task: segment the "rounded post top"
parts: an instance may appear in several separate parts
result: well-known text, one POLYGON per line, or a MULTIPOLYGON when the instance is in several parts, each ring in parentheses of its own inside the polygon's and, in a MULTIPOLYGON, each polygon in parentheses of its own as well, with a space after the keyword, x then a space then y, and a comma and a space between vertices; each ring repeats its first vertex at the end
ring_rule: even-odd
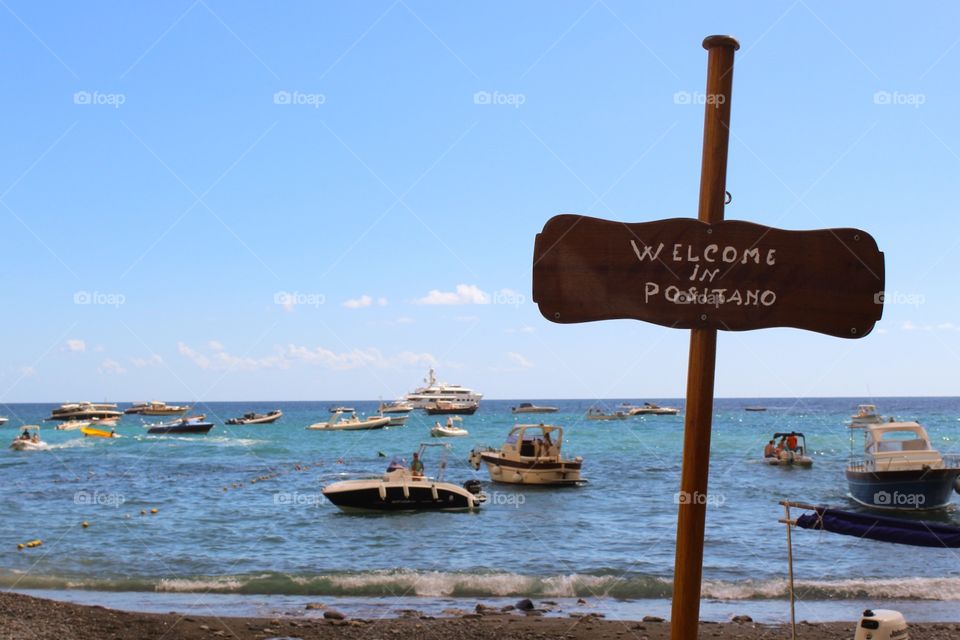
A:
POLYGON ((727 47, 731 48, 735 51, 739 49, 740 45, 736 38, 728 35, 712 35, 705 38, 702 44, 703 48, 708 50, 715 47, 727 47))

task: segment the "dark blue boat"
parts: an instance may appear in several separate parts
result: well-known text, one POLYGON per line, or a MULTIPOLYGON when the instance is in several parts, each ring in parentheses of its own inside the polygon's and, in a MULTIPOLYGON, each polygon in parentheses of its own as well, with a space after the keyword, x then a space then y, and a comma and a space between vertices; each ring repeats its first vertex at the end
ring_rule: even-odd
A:
POLYGON ((215 425, 211 422, 206 421, 205 416, 194 416, 181 418, 168 422, 152 425, 148 425, 148 434, 169 434, 192 433, 208 433, 215 425))
POLYGON ((890 422, 851 426, 865 431, 864 458, 848 465, 845 471, 851 499, 869 508, 908 511, 914 511, 944 508, 950 504, 954 490, 960 491, 957 481, 960 476, 960 461, 954 456, 943 456, 931 446, 929 438, 924 428, 916 422, 890 422))

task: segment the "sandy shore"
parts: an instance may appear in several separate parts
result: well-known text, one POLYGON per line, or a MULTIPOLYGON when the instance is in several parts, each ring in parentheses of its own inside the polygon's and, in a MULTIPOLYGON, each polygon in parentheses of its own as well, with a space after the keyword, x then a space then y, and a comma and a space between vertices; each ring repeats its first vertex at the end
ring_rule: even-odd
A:
MULTIPOLYGON (((484 613, 466 612, 447 618, 404 617, 378 620, 336 619, 338 614, 318 603, 300 617, 272 618, 226 618, 126 612, 40 599, 13 593, 0 593, 0 639, 61 640, 68 638, 79 640, 199 639, 234 638, 257 640, 276 638, 375 640, 459 638, 470 640, 538 640, 552 638, 575 640, 590 638, 608 639, 665 640, 669 639, 669 623, 653 620, 636 622, 603 620, 590 615, 583 617, 545 617, 540 613, 501 612, 479 608, 484 613)), ((760 639, 789 638, 789 629, 782 625, 763 625, 746 622, 710 623, 702 625, 701 638, 760 639)), ((813 640, 852 640, 854 631, 852 623, 800 624, 798 637, 813 640)), ((945 640, 960 638, 960 623, 937 624, 925 623, 910 626, 911 639, 945 640)))

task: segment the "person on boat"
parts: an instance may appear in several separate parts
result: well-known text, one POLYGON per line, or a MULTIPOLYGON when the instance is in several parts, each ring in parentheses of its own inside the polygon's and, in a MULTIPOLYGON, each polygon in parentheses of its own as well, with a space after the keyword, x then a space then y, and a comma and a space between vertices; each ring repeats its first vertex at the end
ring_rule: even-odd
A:
POLYGON ((423 477, 424 473, 424 466, 422 462, 419 457, 419 454, 415 452, 413 455, 412 460, 410 467, 410 470, 415 478, 419 478, 423 477))
POLYGON ((798 447, 798 441, 797 436, 791 433, 787 439, 787 448, 791 451, 796 451, 798 447))
POLYGON ((30 440, 31 438, 29 431, 25 429, 22 434, 21 433, 20 439, 25 440, 30 440))
POLYGON ((116 432, 114 428, 111 428, 110 432, 110 436, 111 438, 116 437, 116 432))
POLYGON ((40 443, 40 439, 38 434, 36 433, 34 433, 31 439, 32 442, 35 443, 40 443))
POLYGON ((772 438, 767 444, 764 449, 764 457, 767 458, 778 457, 777 447, 775 446, 775 442, 772 438))
POLYGON ((449 430, 450 429, 454 428, 453 417, 449 415, 446 422, 446 426, 449 430))

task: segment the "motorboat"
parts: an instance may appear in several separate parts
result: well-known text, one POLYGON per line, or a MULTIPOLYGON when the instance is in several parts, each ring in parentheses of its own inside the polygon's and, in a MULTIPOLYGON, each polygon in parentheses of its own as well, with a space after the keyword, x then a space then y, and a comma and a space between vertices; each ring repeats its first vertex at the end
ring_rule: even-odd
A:
POLYGON ((9 418, 0 416, 0 426, 2 426, 6 424, 9 420, 9 418))
POLYGON ((957 479, 960 475, 960 456, 943 456, 933 448, 926 430, 918 422, 889 422, 860 425, 851 424, 851 429, 862 429, 864 434, 864 451, 862 459, 852 459, 845 472, 851 498, 864 506, 877 509, 892 509, 913 511, 944 508, 950 504, 952 491, 960 489, 957 479))
POLYGON ((423 443, 415 455, 414 470, 401 458, 394 458, 383 475, 378 477, 340 481, 324 487, 322 493, 332 503, 345 511, 356 510, 380 511, 443 510, 475 510, 487 499, 482 492, 480 481, 473 479, 460 486, 443 481, 443 472, 446 467, 446 457, 450 444, 431 444, 423 443), (443 447, 444 458, 437 467, 439 471, 435 479, 425 475, 422 460, 429 447, 443 447))
POLYGON ((47 420, 55 420, 59 421, 74 420, 88 420, 92 418, 112 418, 121 416, 123 412, 117 411, 117 404, 101 403, 77 402, 75 403, 66 403, 53 410, 47 420))
POLYGON ((49 445, 41 440, 39 434, 41 428, 37 425, 24 425, 22 433, 13 440, 10 446, 11 449, 21 451, 32 451, 49 449, 49 445))
POLYGON ((540 413, 554 413, 558 411, 558 407, 546 406, 541 406, 535 405, 529 402, 522 402, 518 406, 510 408, 513 414, 540 413))
POLYGON ((681 411, 677 408, 671 407, 662 407, 650 402, 645 402, 642 406, 631 408, 628 413, 629 416, 644 415, 677 415, 681 411))
POLYGON ((117 418, 105 418, 101 419, 97 418, 93 418, 89 421, 91 426, 104 427, 112 428, 116 427, 118 423, 120 418, 116 417, 117 418))
POLYGON ((171 434, 200 433, 204 434, 208 432, 213 428, 214 424, 206 420, 205 416, 199 415, 179 418, 171 421, 145 425, 148 434, 171 434))
POLYGON ((627 414, 622 411, 616 411, 610 414, 604 413, 600 408, 590 408, 585 416, 587 420, 603 421, 608 420, 622 420, 628 418, 627 414))
POLYGON ((343 417, 343 411, 337 411, 331 417, 329 421, 312 424, 306 427, 307 430, 361 430, 378 429, 386 427, 390 421, 389 417, 374 416, 362 419, 352 412, 350 417, 343 417))
POLYGON ((479 404, 475 401, 454 401, 438 400, 424 405, 423 408, 428 415, 472 415, 477 411, 479 404))
POLYGON ((158 416, 181 415, 189 411, 191 407, 186 405, 168 405, 164 402, 158 401, 151 401, 138 412, 147 416, 158 416))
POLYGON ((885 421, 883 417, 877 413, 876 405, 871 404, 862 404, 858 406, 857 411, 851 418, 850 427, 854 427, 866 425, 883 423, 885 421))
POLYGON ((355 413, 355 408, 348 406, 334 406, 329 408, 329 411, 331 414, 339 412, 342 413, 355 413))
POLYGON ((548 485, 577 485, 585 483, 581 476, 582 457, 562 458, 563 428, 559 426, 526 424, 514 426, 500 449, 473 449, 467 459, 476 470, 485 463, 492 481, 513 484, 548 485))
POLYGON ((458 416, 449 416, 445 425, 437 421, 431 429, 431 436, 436 437, 460 437, 469 435, 469 432, 464 428, 456 426, 455 421, 462 423, 462 419, 458 416))
POLYGON ((277 409, 264 414, 259 414, 252 412, 244 414, 242 417, 229 419, 224 424, 230 425, 272 424, 283 416, 282 410, 277 409))
POLYGON ((119 437, 112 429, 109 431, 92 427, 82 427, 81 431, 85 437, 90 437, 113 438, 119 437))
POLYGON ((91 421, 81 420, 68 420, 62 422, 55 427, 56 430, 70 431, 71 430, 78 430, 88 426, 91 424, 91 421))
POLYGON ((804 433, 792 431, 774 433, 764 452, 764 461, 770 465, 779 466, 792 466, 809 467, 813 466, 813 459, 808 455, 804 433))
POLYGON ((123 413, 128 415, 135 414, 141 414, 143 411, 150 403, 146 402, 135 402, 128 408, 124 409, 123 413))
POLYGON ((746 406, 748 407, 744 407, 744 411, 751 412, 763 412, 767 411, 767 407, 757 406, 746 406))
POLYGON ((399 400, 391 402, 381 402, 379 406, 379 414, 394 413, 409 413, 415 408, 413 404, 404 400, 399 400))
POLYGON ((392 415, 385 415, 381 412, 378 416, 388 418, 387 427, 400 426, 404 426, 409 416, 408 414, 392 415))
POLYGON ((405 396, 404 400, 419 408, 423 407, 427 404, 437 401, 464 402, 478 402, 482 399, 483 394, 474 390, 458 385, 450 384, 437 381, 434 369, 430 368, 427 376, 424 380, 425 384, 405 396))

